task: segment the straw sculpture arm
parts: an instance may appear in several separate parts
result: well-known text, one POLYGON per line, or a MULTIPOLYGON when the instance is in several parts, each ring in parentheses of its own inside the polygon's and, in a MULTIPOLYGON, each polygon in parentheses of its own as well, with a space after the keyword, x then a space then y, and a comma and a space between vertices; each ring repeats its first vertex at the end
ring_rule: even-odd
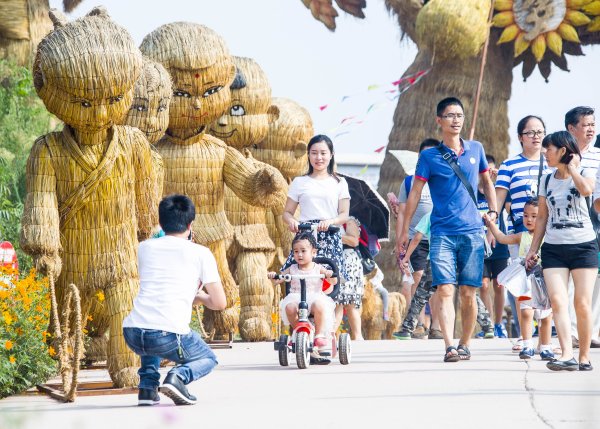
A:
POLYGON ((268 208, 273 207, 284 207, 287 196, 286 193, 287 183, 279 171, 275 168, 269 165, 261 163, 256 163, 251 159, 247 159, 238 151, 231 147, 227 147, 224 168, 224 177, 225 183, 237 196, 250 205, 268 208))
POLYGON ((56 277, 60 273, 61 263, 59 254, 61 250, 59 226, 59 217, 56 187, 56 178, 50 152, 44 138, 40 138, 34 143, 29 156, 26 169, 27 177, 26 183, 27 191, 23 212, 20 242, 22 249, 33 257, 37 269, 45 274, 53 273, 56 277))
POLYGON ((152 234, 152 230, 158 223, 158 205, 162 196, 162 190, 160 185, 162 178, 158 176, 162 173, 157 170, 155 157, 160 156, 156 154, 153 155, 151 147, 143 133, 136 129, 130 129, 133 133, 134 147, 134 153, 136 177, 135 191, 136 195, 136 207, 138 227, 138 239, 141 241, 149 238, 152 234))

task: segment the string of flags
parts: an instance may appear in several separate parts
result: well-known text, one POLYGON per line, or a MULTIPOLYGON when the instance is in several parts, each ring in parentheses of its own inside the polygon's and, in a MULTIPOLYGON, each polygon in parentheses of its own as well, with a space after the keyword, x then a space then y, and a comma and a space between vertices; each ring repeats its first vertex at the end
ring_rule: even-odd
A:
MULTIPOLYGON (((388 84, 372 84, 368 86, 366 91, 342 96, 339 102, 333 102, 321 105, 317 108, 322 112, 338 104, 342 104, 349 99, 375 91, 380 91, 384 99, 376 101, 368 106, 364 114, 356 114, 343 117, 337 126, 329 130, 329 134, 333 134, 333 139, 338 139, 343 136, 351 133, 353 128, 364 124, 369 114, 374 111, 398 99, 400 95, 417 83, 425 76, 429 73, 431 69, 420 70, 413 74, 405 76, 388 84)), ((358 175, 364 175, 368 169, 368 165, 366 165, 359 171, 358 175)), ((375 153, 381 153, 388 145, 384 145, 374 150, 375 153)))

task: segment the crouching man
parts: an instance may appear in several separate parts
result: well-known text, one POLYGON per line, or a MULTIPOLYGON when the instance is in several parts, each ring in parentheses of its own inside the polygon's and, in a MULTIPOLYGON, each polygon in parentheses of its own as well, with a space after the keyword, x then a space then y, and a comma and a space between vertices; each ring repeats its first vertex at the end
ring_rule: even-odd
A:
POLYGON ((201 304, 213 310, 223 310, 226 306, 226 300, 219 276, 215 259, 209 249, 191 241, 191 229, 195 214, 195 206, 188 197, 181 195, 169 195, 159 203, 159 222, 166 236, 144 241, 139 246, 138 255, 140 290, 134 301, 133 309, 123 322, 124 337, 128 346, 141 357, 141 366, 138 372, 140 378, 138 400, 138 405, 155 405, 161 400, 158 394, 160 374, 158 370, 161 359, 167 359, 177 364, 167 375, 159 391, 172 399, 176 405, 191 405, 196 403, 196 398, 188 392, 186 385, 210 373, 217 364, 216 356, 198 334, 189 327, 193 305, 201 304))

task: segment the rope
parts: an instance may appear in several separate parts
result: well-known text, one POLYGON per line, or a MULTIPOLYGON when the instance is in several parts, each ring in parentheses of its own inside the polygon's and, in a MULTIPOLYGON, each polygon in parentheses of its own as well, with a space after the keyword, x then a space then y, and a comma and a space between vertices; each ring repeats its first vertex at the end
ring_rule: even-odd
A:
POLYGON ((55 289, 54 275, 50 272, 48 276, 49 280, 51 299, 51 315, 54 327, 54 336, 58 343, 58 353, 59 371, 61 375, 63 390, 66 402, 72 402, 75 400, 78 381, 78 375, 83 348, 81 305, 79 290, 73 283, 69 285, 67 293, 65 306, 62 314, 63 322, 61 327, 55 289), (69 339, 71 327, 70 318, 73 310, 75 317, 75 328, 72 361, 69 360, 69 339))
POLYGON ((473 116, 471 127, 469 134, 469 140, 473 140, 475 132, 477 118, 480 98, 483 80, 484 71, 486 63, 490 36, 491 30, 491 25, 493 17, 495 0, 492 0, 491 2, 489 15, 488 20, 489 27, 488 34, 485 41, 482 54, 482 61, 481 59, 479 78, 477 87, 476 92, 474 105, 473 116))
POLYGON ((200 334, 204 339, 208 339, 208 334, 207 334, 203 325, 200 311, 200 307, 198 305, 194 306, 199 325, 200 334))

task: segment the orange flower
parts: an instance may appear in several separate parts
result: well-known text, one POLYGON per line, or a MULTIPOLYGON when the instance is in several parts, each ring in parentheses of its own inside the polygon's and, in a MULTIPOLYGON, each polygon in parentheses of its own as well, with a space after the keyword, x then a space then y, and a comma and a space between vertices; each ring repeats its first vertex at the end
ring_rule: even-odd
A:
POLYGON ((15 359, 14 355, 12 355, 9 357, 9 361, 11 364, 15 364, 16 363, 16 359, 15 359))
POLYGON ((88 321, 93 321, 93 317, 90 315, 88 315, 87 318, 88 321))
POLYGON ((97 299, 101 302, 105 300, 105 296, 103 292, 102 291, 98 291, 96 294, 97 299))
POLYGON ((11 350, 13 347, 13 345, 12 341, 8 340, 5 342, 5 346, 6 350, 11 350))
POLYGON ((3 317, 6 324, 9 325, 13 322, 13 319, 11 315, 8 311, 4 311, 3 313, 3 317))
POLYGON ((50 356, 52 356, 56 355, 56 353, 55 349, 51 346, 49 347, 48 348, 48 352, 50 356))

